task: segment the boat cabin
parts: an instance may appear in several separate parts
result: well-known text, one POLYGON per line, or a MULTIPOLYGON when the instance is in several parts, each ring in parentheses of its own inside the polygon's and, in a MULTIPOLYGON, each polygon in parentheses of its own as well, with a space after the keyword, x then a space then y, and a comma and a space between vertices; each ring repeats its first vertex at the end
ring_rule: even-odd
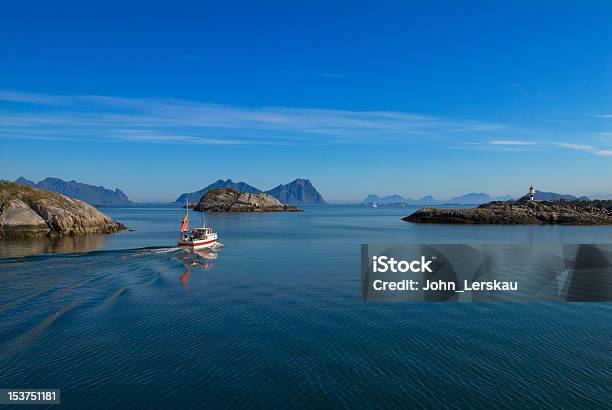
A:
POLYGON ((190 237, 194 239, 202 239, 211 234, 212 234, 212 228, 195 228, 190 232, 190 237))

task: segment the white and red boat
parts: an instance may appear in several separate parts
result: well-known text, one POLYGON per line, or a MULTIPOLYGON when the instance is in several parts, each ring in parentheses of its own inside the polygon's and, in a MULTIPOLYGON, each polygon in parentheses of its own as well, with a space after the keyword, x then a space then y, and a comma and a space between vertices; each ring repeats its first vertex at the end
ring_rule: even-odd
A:
POLYGON ((206 226, 203 218, 203 226, 198 228, 194 228, 189 232, 189 209, 187 204, 186 206, 186 211, 182 221, 181 231, 179 237, 178 246, 191 249, 197 249, 211 247, 217 244, 218 236, 216 232, 214 232, 212 228, 206 226))

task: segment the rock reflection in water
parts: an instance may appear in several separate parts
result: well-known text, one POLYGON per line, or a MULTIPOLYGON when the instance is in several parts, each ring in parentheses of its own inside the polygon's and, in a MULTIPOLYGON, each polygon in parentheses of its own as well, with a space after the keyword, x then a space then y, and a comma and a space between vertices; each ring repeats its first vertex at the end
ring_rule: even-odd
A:
POLYGON ((105 242, 105 235, 81 235, 79 236, 67 236, 51 238, 25 239, 0 239, 0 258, 10 258, 27 256, 45 253, 73 253, 94 251, 102 248, 105 242))

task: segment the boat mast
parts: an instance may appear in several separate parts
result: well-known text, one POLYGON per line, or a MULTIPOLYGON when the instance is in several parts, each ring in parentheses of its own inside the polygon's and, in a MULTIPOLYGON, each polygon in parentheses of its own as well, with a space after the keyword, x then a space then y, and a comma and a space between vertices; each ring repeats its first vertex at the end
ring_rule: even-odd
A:
POLYGON ((181 225, 181 232, 180 237, 181 239, 185 237, 187 232, 188 232, 189 227, 188 229, 189 222, 188 224, 189 213, 188 204, 188 199, 186 199, 186 209, 181 225))
POLYGON ((187 220, 186 231, 184 232, 188 232, 189 228, 188 229, 189 223, 189 205, 188 198, 189 200, 189 196, 187 193, 186 198, 186 222, 187 220))

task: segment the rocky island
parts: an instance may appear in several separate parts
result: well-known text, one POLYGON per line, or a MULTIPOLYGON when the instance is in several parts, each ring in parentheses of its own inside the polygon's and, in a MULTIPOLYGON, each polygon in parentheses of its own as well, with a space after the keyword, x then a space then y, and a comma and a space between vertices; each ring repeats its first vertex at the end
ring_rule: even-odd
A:
POLYGON ((492 224, 515 225, 553 224, 574 225, 605 225, 612 224, 612 201, 608 200, 542 201, 523 198, 516 201, 495 201, 483 204, 475 208, 423 208, 401 219, 406 221, 418 223, 456 224, 492 224))
POLYGON ((197 191, 181 194, 174 203, 182 205, 188 202, 191 204, 196 202, 208 191, 214 189, 231 188, 240 192, 244 192, 254 194, 265 193, 275 198, 284 204, 298 205, 302 204, 317 205, 325 204, 324 199, 312 184, 310 180, 298 178, 293 181, 286 184, 281 184, 274 188, 267 191, 266 192, 244 182, 235 182, 230 179, 224 180, 220 179, 205 187, 197 191))
POLYGON ((202 197, 198 203, 194 208, 195 211, 206 212, 271 212, 294 211, 302 211, 295 206, 285 205, 275 198, 265 193, 257 193, 241 192, 231 188, 209 189, 202 197))
POLYGON ((124 226, 85 202, 67 197, 58 193, 38 189, 9 182, 0 182, 0 238, 20 237, 24 238, 88 234, 101 234, 110 233, 122 230, 124 226))

